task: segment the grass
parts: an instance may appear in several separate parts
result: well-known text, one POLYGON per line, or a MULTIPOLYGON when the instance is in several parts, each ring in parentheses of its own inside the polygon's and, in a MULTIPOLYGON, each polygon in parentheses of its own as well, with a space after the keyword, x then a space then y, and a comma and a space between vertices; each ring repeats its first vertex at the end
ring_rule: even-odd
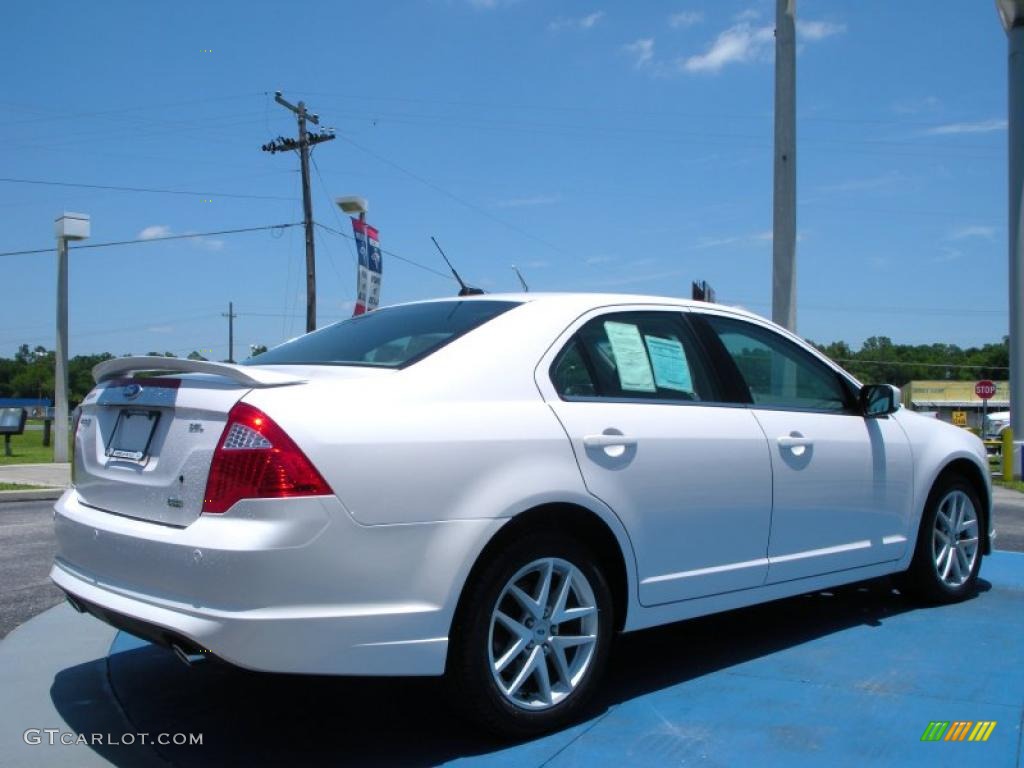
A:
POLYGON ((45 448, 42 443, 43 437, 43 430, 27 430, 21 435, 12 435, 10 441, 12 456, 6 456, 3 444, 4 438, 0 436, 0 466, 6 465, 32 463, 49 463, 53 461, 53 448, 51 439, 51 446, 45 448))
POLYGON ((27 484, 0 482, 0 492, 5 491, 33 490, 40 489, 46 489, 46 486, 27 484))
POLYGON ((1024 481, 1019 480, 1011 481, 995 480, 994 483, 1009 489, 1024 493, 1024 481))

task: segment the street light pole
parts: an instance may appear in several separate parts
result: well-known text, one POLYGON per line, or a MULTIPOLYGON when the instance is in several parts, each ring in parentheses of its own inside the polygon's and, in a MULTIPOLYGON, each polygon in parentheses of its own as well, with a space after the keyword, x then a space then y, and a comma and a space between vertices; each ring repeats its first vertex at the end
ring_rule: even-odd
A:
POLYGON ((86 239, 90 233, 90 219, 86 214, 65 213, 55 220, 55 233, 57 240, 57 283, 56 316, 55 383, 54 437, 54 462, 63 463, 69 460, 68 449, 69 415, 68 396, 68 241, 86 239))
POLYGON ((1024 0, 997 0, 997 6, 1008 40, 1008 166, 1009 320, 1010 394, 1011 426, 1014 442, 1014 471, 1019 477, 1022 472, 1022 455, 1024 451, 1024 306, 1024 206, 1024 93, 1024 0))
POLYGON ((774 117, 773 247, 772 321, 790 330, 796 332, 796 122, 795 0, 777 0, 776 23, 774 117))

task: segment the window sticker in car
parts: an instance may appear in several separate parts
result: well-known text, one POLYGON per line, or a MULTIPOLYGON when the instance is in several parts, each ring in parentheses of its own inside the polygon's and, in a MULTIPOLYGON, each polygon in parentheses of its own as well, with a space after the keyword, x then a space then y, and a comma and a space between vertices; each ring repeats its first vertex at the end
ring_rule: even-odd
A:
POLYGON ((638 327, 633 324, 604 321, 604 328, 614 353, 620 384, 623 391, 655 392, 656 389, 649 359, 638 327))
POLYGON ((644 339, 650 355, 655 384, 660 388, 669 389, 692 394, 694 391, 691 374, 682 344, 675 339, 644 335, 644 339))

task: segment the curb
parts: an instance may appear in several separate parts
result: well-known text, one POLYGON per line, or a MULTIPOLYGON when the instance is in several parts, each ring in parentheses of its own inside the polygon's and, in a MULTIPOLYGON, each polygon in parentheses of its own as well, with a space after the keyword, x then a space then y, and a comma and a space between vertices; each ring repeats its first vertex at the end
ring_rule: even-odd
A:
POLYGON ((0 491, 0 504, 7 502, 42 500, 55 500, 60 498, 64 494, 64 489, 58 488, 42 488, 38 489, 33 489, 6 491, 0 491))

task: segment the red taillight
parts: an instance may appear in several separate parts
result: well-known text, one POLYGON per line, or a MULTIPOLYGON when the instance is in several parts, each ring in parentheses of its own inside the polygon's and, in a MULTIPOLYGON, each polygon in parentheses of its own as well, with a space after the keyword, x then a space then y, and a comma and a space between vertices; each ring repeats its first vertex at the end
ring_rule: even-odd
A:
POLYGON ((214 454, 206 489, 202 511, 206 513, 223 513, 240 499, 328 495, 333 492, 306 456, 278 425, 256 407, 239 402, 232 408, 214 454))

